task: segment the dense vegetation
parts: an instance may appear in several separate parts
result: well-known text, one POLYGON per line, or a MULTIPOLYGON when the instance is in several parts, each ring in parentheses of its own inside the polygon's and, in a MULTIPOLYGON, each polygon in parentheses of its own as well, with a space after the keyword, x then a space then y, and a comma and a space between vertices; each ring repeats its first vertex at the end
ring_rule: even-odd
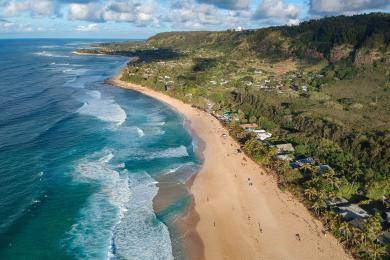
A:
POLYGON ((300 172, 289 167, 287 162, 274 160, 275 150, 256 140, 237 126, 238 122, 227 125, 233 135, 242 145, 245 152, 255 160, 276 172, 281 187, 290 189, 321 217, 326 225, 357 257, 370 259, 379 258, 386 256, 386 248, 377 240, 383 232, 380 219, 389 208, 390 188, 390 14, 377 13, 368 15, 340 16, 304 22, 298 26, 285 26, 254 30, 215 32, 175 32, 158 34, 145 42, 108 44, 85 52, 117 54, 139 57, 129 64, 123 76, 124 80, 155 88, 218 115, 228 112, 236 113, 240 123, 255 123, 273 133, 270 143, 291 142, 296 147, 295 156, 311 156, 319 163, 331 165, 332 170, 323 174, 315 167, 302 168, 300 172), (327 208, 326 201, 333 198, 345 198, 360 205, 373 215, 358 228, 343 220, 327 208))

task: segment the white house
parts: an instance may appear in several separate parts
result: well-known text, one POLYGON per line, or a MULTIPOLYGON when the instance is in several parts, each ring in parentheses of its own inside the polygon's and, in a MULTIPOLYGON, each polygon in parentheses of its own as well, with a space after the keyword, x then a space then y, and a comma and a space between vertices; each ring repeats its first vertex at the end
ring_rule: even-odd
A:
POLYGON ((255 130, 252 132, 256 133, 256 139, 261 140, 259 141, 263 141, 273 136, 272 135, 272 134, 268 132, 267 132, 264 130, 255 130))

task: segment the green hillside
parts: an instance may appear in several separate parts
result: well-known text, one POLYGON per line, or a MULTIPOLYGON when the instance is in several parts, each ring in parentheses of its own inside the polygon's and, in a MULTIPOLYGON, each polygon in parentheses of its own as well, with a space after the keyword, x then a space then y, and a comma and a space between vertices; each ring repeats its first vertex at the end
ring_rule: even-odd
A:
POLYGON ((241 143, 243 148, 253 159, 275 171, 281 187, 288 188, 302 199, 327 224, 329 229, 357 256, 364 259, 372 259, 375 250, 385 250, 377 240, 382 234, 380 219, 389 208, 390 198, 390 14, 374 13, 365 15, 331 17, 304 22, 297 26, 284 26, 242 31, 204 32, 176 32, 160 33, 143 42, 103 44, 92 50, 81 50, 87 53, 121 54, 136 57, 126 68, 122 79, 156 89, 219 116, 227 112, 236 117, 238 121, 226 124, 233 136, 241 143), (363 236, 366 231, 375 233, 364 246, 353 244, 353 237, 339 231, 340 225, 349 225, 327 209, 325 201, 341 196, 363 207, 373 216, 365 222, 365 227, 375 225, 375 231, 350 226, 356 236, 363 236), (289 165, 274 159, 275 151, 268 146, 289 141, 296 148, 293 157, 311 156, 317 163, 329 165, 333 170, 328 174, 321 174, 313 167, 300 172, 290 169, 289 165), (273 133, 267 145, 259 143, 237 126, 241 123, 256 123, 259 127, 273 133))

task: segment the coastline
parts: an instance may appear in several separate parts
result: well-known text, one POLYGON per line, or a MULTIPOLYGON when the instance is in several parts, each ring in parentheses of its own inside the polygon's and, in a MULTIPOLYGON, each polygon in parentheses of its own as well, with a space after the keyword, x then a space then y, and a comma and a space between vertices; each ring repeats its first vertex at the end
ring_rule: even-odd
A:
POLYGON ((227 259, 351 259, 336 239, 330 235, 323 235, 323 224, 313 217, 303 204, 296 199, 290 193, 280 191, 274 178, 266 174, 264 170, 245 155, 236 151, 241 147, 228 135, 223 137, 227 132, 214 117, 174 98, 152 89, 121 81, 119 75, 107 82, 112 85, 140 92, 167 104, 185 117, 188 128, 205 144, 202 148, 203 164, 200 170, 192 179, 189 185, 193 198, 193 202, 184 219, 182 230, 191 234, 185 236, 185 247, 190 259, 227 259), (299 233, 300 241, 295 235, 299 233))

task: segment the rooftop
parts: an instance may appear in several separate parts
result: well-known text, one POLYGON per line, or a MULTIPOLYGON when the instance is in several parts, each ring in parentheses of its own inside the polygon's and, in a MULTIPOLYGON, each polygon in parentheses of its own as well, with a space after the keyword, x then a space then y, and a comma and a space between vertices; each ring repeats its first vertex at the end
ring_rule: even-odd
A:
POLYGON ((338 206, 336 212, 342 216, 346 219, 353 220, 353 219, 366 218, 370 216, 366 211, 356 204, 351 204, 343 206, 338 206))

